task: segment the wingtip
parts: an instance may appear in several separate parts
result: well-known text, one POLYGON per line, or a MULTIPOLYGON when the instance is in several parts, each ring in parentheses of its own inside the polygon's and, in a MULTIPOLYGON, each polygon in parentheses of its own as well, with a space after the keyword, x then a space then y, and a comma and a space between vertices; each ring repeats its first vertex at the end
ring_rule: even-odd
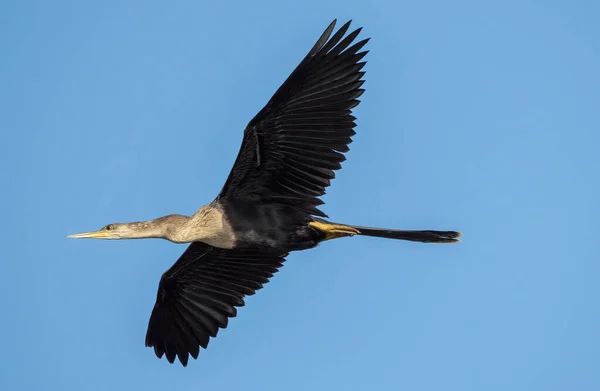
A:
POLYGON ((325 30, 325 31, 329 31, 329 35, 333 31, 337 23, 337 18, 335 18, 328 26, 325 30))
POLYGON ((187 367, 188 363, 189 357, 187 352, 179 354, 177 354, 177 355, 180 362, 183 367, 187 367))
POLYGON ((349 20, 345 23, 344 24, 340 29, 340 30, 344 29, 345 30, 349 29, 350 26, 352 22, 352 19, 349 20))

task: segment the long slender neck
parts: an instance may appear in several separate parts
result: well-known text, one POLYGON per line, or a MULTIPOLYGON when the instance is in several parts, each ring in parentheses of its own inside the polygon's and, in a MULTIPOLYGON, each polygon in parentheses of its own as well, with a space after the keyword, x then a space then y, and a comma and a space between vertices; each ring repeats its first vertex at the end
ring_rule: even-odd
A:
POLYGON ((125 238, 162 238, 179 243, 186 242, 185 238, 191 219, 190 217, 176 214, 172 214, 148 221, 142 222, 138 222, 126 224, 127 228, 127 233, 123 234, 125 238))
POLYGON ((176 214, 173 214, 164 216, 151 221, 150 225, 155 231, 161 233, 160 237, 174 242, 181 243, 190 242, 187 239, 187 233, 190 228, 191 218, 187 216, 176 214))
POLYGON ((236 242, 236 238, 231 226, 224 217, 219 208, 209 204, 202 207, 191 217, 174 214, 158 218, 150 221, 126 224, 120 238, 162 238, 177 243, 202 242, 220 248, 233 248, 236 242))

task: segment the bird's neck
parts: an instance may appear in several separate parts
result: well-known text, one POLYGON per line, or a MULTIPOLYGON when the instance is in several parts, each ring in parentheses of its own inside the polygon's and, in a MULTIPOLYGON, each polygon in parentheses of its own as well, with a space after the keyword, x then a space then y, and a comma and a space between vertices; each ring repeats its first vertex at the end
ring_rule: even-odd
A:
POLYGON ((202 242, 215 247, 229 249, 234 247, 236 242, 235 235, 231 226, 222 211, 222 208, 216 203, 210 203, 202 207, 190 218, 182 235, 179 239, 189 242, 202 242))
POLYGON ((227 220, 219 208, 210 204, 202 207, 191 217, 174 214, 162 217, 142 223, 130 223, 135 226, 134 234, 136 238, 162 238, 175 243, 179 243, 202 242, 220 248, 233 248, 236 242, 234 233, 227 220))
POLYGON ((147 222, 146 235, 152 235, 146 237, 161 238, 177 243, 184 243, 191 242, 190 238, 190 234, 192 219, 191 217, 177 214, 173 214, 165 216, 147 222))

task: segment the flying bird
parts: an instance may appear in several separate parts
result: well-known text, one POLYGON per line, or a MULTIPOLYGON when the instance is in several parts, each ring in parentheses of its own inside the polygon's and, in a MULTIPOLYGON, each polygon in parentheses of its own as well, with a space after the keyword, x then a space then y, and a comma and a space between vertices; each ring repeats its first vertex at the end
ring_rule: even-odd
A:
POLYGON ((228 319, 236 316, 236 307, 244 306, 244 297, 254 294, 279 270, 289 252, 312 248, 327 240, 358 235, 431 243, 455 243, 462 234, 452 231, 379 229, 330 222, 327 215, 317 208, 324 203, 320 199, 344 160, 355 131, 355 117, 351 114, 363 92, 365 56, 368 51, 361 51, 369 39, 356 40, 361 30, 357 29, 346 35, 350 25, 350 20, 332 35, 337 21, 333 20, 309 52, 265 105, 244 129, 241 147, 230 173, 217 197, 190 216, 174 214, 147 221, 109 224, 97 231, 77 234, 67 237, 111 239, 162 238, 175 243, 191 243, 174 265, 164 273, 160 281, 155 305, 150 316, 145 342, 160 359, 164 354, 171 364, 177 358, 186 367, 190 355, 197 360, 200 348, 207 348, 210 337, 216 337, 219 329, 227 327, 228 319))

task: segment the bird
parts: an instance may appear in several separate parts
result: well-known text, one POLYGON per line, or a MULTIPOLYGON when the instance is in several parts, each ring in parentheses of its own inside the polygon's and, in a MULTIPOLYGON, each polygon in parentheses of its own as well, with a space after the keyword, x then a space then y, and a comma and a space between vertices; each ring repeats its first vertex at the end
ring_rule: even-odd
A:
POLYGON ((216 198, 198 209, 192 216, 173 214, 147 221, 108 224, 98 231, 69 235, 68 238, 124 239, 161 238, 176 243, 189 243, 188 247, 173 265, 162 275, 146 333, 145 346, 153 348, 158 359, 164 356, 173 364, 176 358, 186 367, 190 356, 197 360, 201 348, 206 349, 211 338, 215 338, 219 330, 227 327, 229 319, 237 316, 237 308, 245 305, 244 299, 262 288, 282 266, 290 252, 313 248, 325 241, 358 235, 430 243, 453 243, 459 241, 460 232, 452 231, 383 229, 351 225, 332 222, 319 207, 324 203, 321 198, 339 170, 355 134, 356 119, 352 114, 363 92, 365 57, 369 50, 363 50, 370 37, 356 41, 363 27, 348 33, 352 20, 348 21, 334 33, 337 20, 332 21, 306 55, 260 111, 252 118, 244 129, 242 143, 230 173, 216 198))

